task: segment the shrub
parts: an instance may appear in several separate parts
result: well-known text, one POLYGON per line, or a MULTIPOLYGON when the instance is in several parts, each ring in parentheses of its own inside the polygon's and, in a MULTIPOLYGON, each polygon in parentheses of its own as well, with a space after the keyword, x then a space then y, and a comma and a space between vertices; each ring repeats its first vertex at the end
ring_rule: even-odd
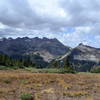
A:
POLYGON ((31 95, 33 94, 27 93, 23 93, 21 96, 21 100, 34 100, 33 96, 31 95))
POLYGON ((7 80, 9 79, 5 80, 4 79, 4 83, 9 84, 11 83, 11 80, 7 80))

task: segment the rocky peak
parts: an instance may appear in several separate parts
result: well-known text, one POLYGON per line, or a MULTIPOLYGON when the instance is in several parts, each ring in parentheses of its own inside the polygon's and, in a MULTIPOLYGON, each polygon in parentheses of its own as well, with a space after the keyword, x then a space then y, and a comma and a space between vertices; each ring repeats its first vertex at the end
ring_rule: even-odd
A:
POLYGON ((10 39, 10 40, 6 38, 2 41, 0 41, 0 52, 4 52, 2 53, 6 54, 10 56, 17 55, 21 55, 25 54, 24 55, 28 53, 29 54, 30 52, 34 52, 38 51, 39 52, 43 51, 47 51, 47 56, 50 55, 50 57, 54 56, 58 56, 63 55, 70 50, 69 47, 65 46, 59 41, 56 39, 49 39, 45 37, 44 38, 40 38, 36 37, 34 38, 22 37, 24 38, 19 37, 15 39, 10 39))
POLYGON ((62 57, 60 60, 63 60, 67 58, 68 59, 69 59, 70 64, 78 71, 90 71, 93 66, 100 64, 100 49, 99 48, 95 48, 90 46, 85 45, 81 43, 82 44, 79 44, 76 48, 72 49, 69 53, 67 53, 63 56, 62 57))
POLYGON ((100 50, 100 49, 96 48, 86 45, 85 45, 81 43, 82 44, 80 44, 74 49, 77 49, 81 51, 82 52, 87 52, 88 54, 88 52, 92 53, 97 51, 100 50))
POLYGON ((82 43, 80 43, 79 46, 84 46, 84 44, 82 43))

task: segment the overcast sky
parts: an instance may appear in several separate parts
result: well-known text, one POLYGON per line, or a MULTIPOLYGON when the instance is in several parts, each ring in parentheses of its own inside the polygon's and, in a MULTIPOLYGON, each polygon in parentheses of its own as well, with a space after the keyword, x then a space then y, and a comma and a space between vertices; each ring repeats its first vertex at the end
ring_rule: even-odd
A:
POLYGON ((72 47, 74 47, 80 43, 82 43, 96 47, 99 47, 100 49, 100 0, 0 0, 0 37, 21 37, 25 36, 32 37, 41 37, 56 38, 58 39, 66 45, 68 45, 72 47))

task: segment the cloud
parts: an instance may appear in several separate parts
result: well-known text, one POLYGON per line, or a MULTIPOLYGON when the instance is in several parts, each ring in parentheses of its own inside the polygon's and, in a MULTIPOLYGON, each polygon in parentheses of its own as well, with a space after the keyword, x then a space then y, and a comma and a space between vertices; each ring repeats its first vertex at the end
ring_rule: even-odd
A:
POLYGON ((57 38, 66 45, 69 45, 73 47, 82 42, 89 45, 97 47, 100 47, 99 42, 100 44, 100 27, 99 29, 100 23, 100 0, 0 0, 0 37, 15 37, 22 36, 20 37, 26 36, 33 37, 37 36, 40 37, 57 38))

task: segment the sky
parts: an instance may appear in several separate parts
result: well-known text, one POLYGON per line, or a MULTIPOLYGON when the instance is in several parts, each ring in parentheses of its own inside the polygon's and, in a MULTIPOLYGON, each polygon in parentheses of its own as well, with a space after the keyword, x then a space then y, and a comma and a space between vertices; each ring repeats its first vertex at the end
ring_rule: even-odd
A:
POLYGON ((95 47, 100 48, 100 0, 0 0, 0 38, 5 37, 12 37, 14 38, 19 37, 23 37, 27 36, 32 38, 33 37, 38 37, 42 38, 43 37, 52 38, 56 38, 62 42, 64 44, 73 47, 77 46, 80 42, 81 43, 95 47))

